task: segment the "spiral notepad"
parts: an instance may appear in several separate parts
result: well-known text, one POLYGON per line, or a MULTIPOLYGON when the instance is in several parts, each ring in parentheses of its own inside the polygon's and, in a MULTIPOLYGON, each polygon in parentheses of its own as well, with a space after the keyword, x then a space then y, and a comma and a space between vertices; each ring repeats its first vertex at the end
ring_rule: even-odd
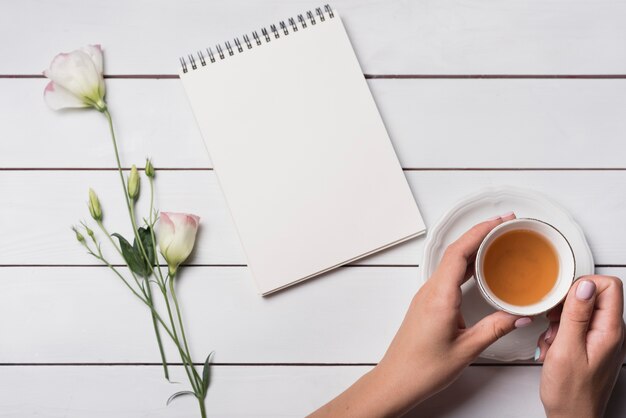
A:
POLYGON ((180 76, 210 156, 216 174, 239 235, 248 265, 261 293, 267 294, 422 234, 425 227, 342 23, 336 11, 327 6, 277 23, 234 39, 180 58, 180 76))

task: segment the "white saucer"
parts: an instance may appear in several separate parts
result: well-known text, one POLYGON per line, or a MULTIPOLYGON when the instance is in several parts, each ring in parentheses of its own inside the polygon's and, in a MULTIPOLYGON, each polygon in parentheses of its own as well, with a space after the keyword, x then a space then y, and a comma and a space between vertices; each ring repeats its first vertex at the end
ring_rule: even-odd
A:
MULTIPOLYGON (((430 230, 425 243, 425 250, 422 267, 422 282, 427 281, 437 266, 447 246, 473 225, 491 217, 511 211, 515 212, 518 217, 529 217, 544 220, 559 229, 571 244, 576 260, 576 277, 594 273, 594 265, 593 256, 582 230, 567 211, 541 194, 521 188, 507 186, 487 187, 478 193, 461 200, 442 217, 430 230)), ((537 316, 530 326, 516 330, 493 344, 482 353, 480 357, 502 361, 526 360, 533 357, 539 336, 547 327, 548 322, 544 316, 537 316)), ((473 278, 463 285, 463 300, 461 309, 468 327, 472 325, 485 316, 495 311, 481 296, 473 278)))

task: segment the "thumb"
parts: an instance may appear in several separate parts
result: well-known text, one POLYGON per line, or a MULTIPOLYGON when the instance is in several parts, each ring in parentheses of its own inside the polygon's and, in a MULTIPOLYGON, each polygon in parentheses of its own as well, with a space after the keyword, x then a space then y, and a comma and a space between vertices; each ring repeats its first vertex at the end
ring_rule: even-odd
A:
POLYGON ((563 342, 568 347, 580 347, 585 345, 587 331, 589 326, 594 307, 596 292, 596 285, 594 281, 588 280, 580 280, 570 290, 564 304, 559 327, 559 331, 555 339, 554 343, 563 342))
POLYGON ((528 317, 521 317, 501 311, 499 311, 485 317, 466 331, 465 338, 468 349, 475 357, 483 351, 490 345, 515 329, 527 326, 532 323, 532 319, 528 317))

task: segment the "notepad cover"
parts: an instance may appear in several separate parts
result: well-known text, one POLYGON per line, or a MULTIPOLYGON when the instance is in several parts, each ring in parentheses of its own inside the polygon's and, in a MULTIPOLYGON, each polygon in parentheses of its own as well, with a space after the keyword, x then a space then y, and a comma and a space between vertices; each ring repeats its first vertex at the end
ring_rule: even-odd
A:
POLYGON ((334 17, 248 49, 181 74, 181 78, 240 238, 247 262, 261 294, 267 294, 422 234, 425 226, 340 18, 335 12, 334 17))

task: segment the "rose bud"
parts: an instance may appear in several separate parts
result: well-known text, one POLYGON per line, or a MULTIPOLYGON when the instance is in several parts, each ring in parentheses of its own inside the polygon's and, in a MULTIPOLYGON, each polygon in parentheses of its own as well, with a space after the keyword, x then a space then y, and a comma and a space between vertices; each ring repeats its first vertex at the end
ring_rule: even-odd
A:
POLYGON ((167 262, 169 269, 170 275, 174 275, 179 265, 187 259, 191 252, 194 246, 200 218, 193 214, 162 212, 160 215, 157 234, 159 248, 161 253, 167 262))

